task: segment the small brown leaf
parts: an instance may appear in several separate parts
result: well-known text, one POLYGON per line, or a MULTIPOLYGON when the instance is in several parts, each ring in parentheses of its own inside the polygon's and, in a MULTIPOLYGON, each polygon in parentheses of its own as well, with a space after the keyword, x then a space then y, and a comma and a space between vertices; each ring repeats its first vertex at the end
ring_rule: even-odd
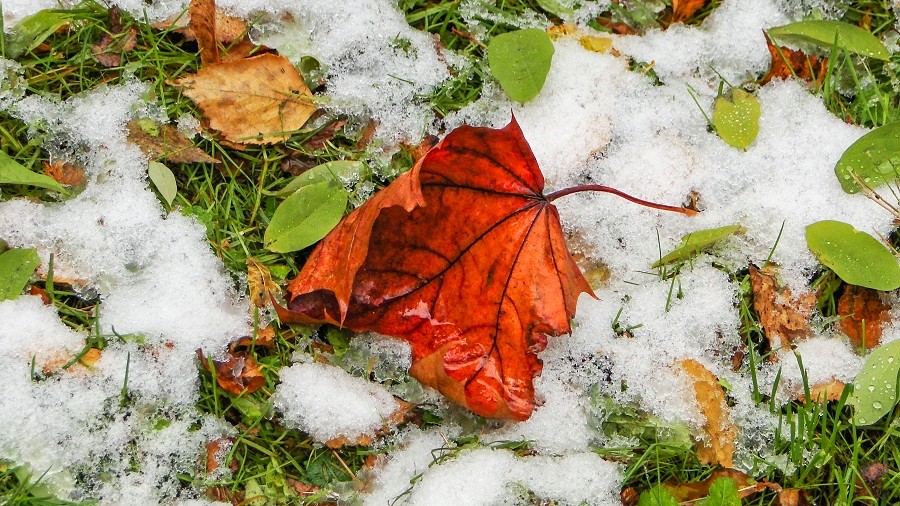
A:
POLYGON ((326 142, 332 139, 336 133, 346 124, 346 120, 341 119, 331 121, 315 134, 302 143, 304 147, 314 151, 322 150, 325 146, 326 142))
POLYGON ((764 32, 771 59, 770 71, 760 81, 761 86, 774 79, 788 79, 795 77, 808 82, 816 82, 820 87, 827 71, 827 58, 820 58, 814 55, 808 55, 798 50, 792 50, 783 46, 776 46, 764 32))
POLYGON ((706 0, 672 0, 673 22, 683 22, 689 19, 706 4, 706 0))
POLYGON ((806 491, 799 489, 783 489, 778 494, 777 498, 778 502, 778 506, 811 506, 811 504, 808 500, 806 491))
MULTIPOLYGON (((215 11, 215 40, 222 44, 226 44, 244 38, 248 32, 248 25, 243 19, 229 15, 217 8, 215 11)), ((183 15, 175 15, 165 20, 151 25, 154 29, 161 30, 172 29, 173 32, 182 35, 186 40, 191 41, 197 40, 190 23, 191 19, 190 12, 183 15)))
MULTIPOLYGON (((209 442, 206 446, 206 473, 212 473, 222 464, 236 439, 229 437, 221 437, 209 442)), ((232 471, 237 471, 238 465, 237 459, 232 459, 229 466, 232 471)))
MULTIPOLYGON (((810 397, 811 401, 820 404, 839 400, 841 397, 846 384, 836 379, 830 381, 813 385, 810 389, 810 397)), ((806 400, 805 393, 800 393, 796 399, 805 404, 806 400)))
MULTIPOLYGON (((265 384, 265 380, 257 364, 253 358, 243 353, 227 353, 225 360, 212 360, 215 370, 215 374, 218 385, 224 390, 233 395, 249 394, 255 391, 265 384)), ((205 369, 209 370, 209 365, 202 351, 198 349, 197 353, 201 363, 205 369)))
POLYGON ((70 163, 57 160, 52 162, 41 161, 45 174, 65 186, 74 187, 80 186, 85 182, 86 178, 85 170, 81 167, 70 163))
MULTIPOLYGON (((789 287, 784 287, 778 282, 776 268, 770 264, 760 269, 751 264, 749 270, 751 285, 753 293, 753 305, 771 348, 776 349, 782 346, 807 337, 811 334, 809 319, 816 302, 815 295, 811 293, 806 293, 794 298, 789 287)), ((772 361, 778 360, 776 354, 772 353, 768 357, 772 361)))
POLYGON ((164 159, 174 163, 220 163, 218 159, 213 158, 196 146, 173 125, 159 123, 152 120, 132 120, 127 123, 128 140, 138 146, 145 155, 154 160, 164 159))
POLYGON ((41 372, 47 376, 62 372, 80 374, 86 373, 102 356, 101 350, 97 348, 91 348, 76 360, 76 355, 66 352, 57 353, 55 357, 41 365, 41 372))
POLYGON ((696 453, 701 463, 711 465, 720 465, 727 468, 732 467, 732 459, 735 449, 735 440, 737 433, 737 428, 731 422, 724 391, 715 375, 698 362, 692 359, 685 359, 678 362, 681 367, 694 381, 694 389, 700 409, 706 419, 706 423, 703 428, 705 433, 702 441, 698 446, 696 453))
POLYGON ((226 140, 237 143, 252 144, 263 144, 279 142, 290 137, 290 132, 299 129, 315 111, 316 107, 311 100, 311 92, 295 68, 286 58, 272 54, 263 54, 244 59, 208 65, 195 74, 180 79, 172 83, 199 106, 210 127, 220 132, 226 140))
POLYGON ((258 330, 254 341, 253 336, 243 336, 233 341, 229 346, 229 352, 233 353, 240 348, 248 348, 252 346, 260 346, 270 348, 274 346, 275 332, 274 328, 270 325, 258 330))
POLYGON ((189 7, 190 20, 189 25, 192 32, 197 41, 201 62, 203 66, 220 62, 216 34, 216 11, 215 0, 191 0, 189 7))
POLYGON ((252 257, 247 257, 246 261, 247 267, 247 279, 250 303, 257 308, 264 309, 269 305, 271 300, 279 295, 281 290, 277 283, 273 281, 268 267, 252 257))
POLYGON ((878 291, 868 288, 852 285, 845 285, 845 289, 838 302, 837 314, 841 317, 840 324, 841 328, 847 335, 856 349, 862 348, 871 349, 878 346, 881 337, 883 325, 890 321, 889 306, 882 302, 878 291))
POLYGON ((99 43, 91 46, 92 55, 105 67, 118 67, 121 63, 121 55, 134 49, 137 44, 137 32, 136 28, 132 26, 123 35, 123 27, 121 21, 121 10, 116 6, 112 6, 109 11, 110 17, 110 28, 109 32, 104 34, 99 43))
POLYGON ((620 492, 620 497, 622 506, 636 506, 639 502, 639 495, 634 487, 627 487, 620 492))

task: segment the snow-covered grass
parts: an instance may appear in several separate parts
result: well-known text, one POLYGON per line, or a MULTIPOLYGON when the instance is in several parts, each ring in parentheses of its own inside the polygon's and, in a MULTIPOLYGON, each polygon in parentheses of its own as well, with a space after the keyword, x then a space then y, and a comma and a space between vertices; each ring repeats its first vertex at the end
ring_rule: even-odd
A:
MULTIPOLYGON (((871 27, 896 52, 895 20, 887 2, 866 0, 844 7, 818 0, 726 0, 711 3, 690 24, 613 37, 614 53, 592 53, 570 37, 558 39, 544 90, 528 104, 510 103, 486 67, 482 42, 511 29, 553 24, 540 2, 430 1, 222 0, 219 6, 254 22, 253 38, 295 61, 310 55, 320 63, 325 114, 281 145, 234 150, 197 131, 196 108, 166 82, 198 69, 195 47, 147 25, 183 11, 183 1, 118 0, 141 41, 118 68, 104 69, 89 54, 110 20, 105 8, 86 2, 73 25, 48 39, 50 48, 0 62, 0 147, 25 165, 60 160, 84 166, 88 180, 82 192, 67 198, 20 186, 0 186, 0 245, 37 248, 42 260, 34 285, 53 290, 49 306, 30 294, 0 303, 0 497, 50 494, 71 501, 97 500, 101 504, 204 504, 219 500, 254 504, 328 500, 375 504, 620 504, 620 489, 706 478, 713 468, 700 465, 691 446, 705 420, 678 360, 697 359, 726 385, 732 420, 740 428, 734 468, 808 492, 821 503, 849 503, 868 492, 860 488, 864 467, 885 462, 882 502, 900 501, 896 426, 855 427, 843 402, 803 405, 794 401, 810 384, 852 380, 863 361, 831 321, 832 292, 822 294, 813 336, 796 347, 770 350, 780 360, 771 363, 755 345, 764 339, 750 302, 747 265, 772 259, 793 293, 807 292, 813 279, 834 280, 805 247, 805 225, 834 218, 871 233, 892 234, 893 219, 872 201, 843 193, 832 171, 842 152, 869 128, 897 119, 895 61, 876 71, 845 55, 817 95, 799 80, 753 84, 769 67, 763 29, 814 15, 860 22, 868 12, 871 27), (381 336, 275 325, 272 347, 253 344, 274 316, 247 303, 246 260, 253 256, 284 285, 300 268, 305 256, 266 252, 261 237, 278 201, 271 194, 291 177, 282 167, 306 167, 337 159, 362 159, 371 172, 356 184, 355 205, 412 165, 404 146, 463 124, 503 126, 514 112, 546 176, 549 191, 587 182, 606 184, 650 200, 675 204, 697 195, 702 212, 693 218, 664 214, 592 194, 555 201, 578 252, 600 261, 609 278, 595 287, 599 300, 581 297, 572 335, 551 338, 536 387, 540 405, 528 422, 482 420, 450 404, 405 375, 411 357, 407 345, 381 336), (143 117, 176 123, 223 163, 174 165, 180 193, 169 209, 146 181, 147 157, 127 137, 126 122, 143 117), (746 151, 736 150, 710 131, 701 109, 710 112, 721 80, 753 90, 761 105, 760 135, 746 151), (235 396, 223 391, 196 349, 215 359, 246 335, 245 351, 259 363, 265 385, 251 395, 235 396), (746 228, 711 251, 664 273, 649 266, 692 231, 732 224, 746 228), (323 443, 363 435, 373 444, 332 449, 323 443), (317 133, 344 119, 347 123, 323 144, 309 145, 317 133), (416 405, 399 423, 392 395, 416 405), (86 364, 80 354, 99 348, 99 361, 86 364), (746 356, 733 368, 733 351, 744 346, 746 356), (859 81, 841 80, 853 65, 859 81), (41 481, 28 492, 26 474, 41 481)), ((5 26, 56 2, 2 0, 5 26)), ((567 20, 590 32, 610 2, 586 2, 567 20)), ((882 343, 900 338, 900 326, 887 326, 882 343)), ((883 294, 896 319, 900 312, 896 294, 883 294)), ((760 505, 774 501, 771 492, 747 500, 760 505)))

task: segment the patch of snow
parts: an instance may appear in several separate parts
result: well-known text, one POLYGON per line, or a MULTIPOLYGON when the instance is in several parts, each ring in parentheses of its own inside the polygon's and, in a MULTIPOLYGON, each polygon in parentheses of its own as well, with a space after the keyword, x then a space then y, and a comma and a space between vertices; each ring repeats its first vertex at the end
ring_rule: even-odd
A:
POLYGON ((282 412, 285 421, 288 426, 302 430, 321 443, 343 436, 353 441, 360 435, 374 436, 376 430, 384 426, 386 420, 398 407, 392 395, 381 386, 348 374, 340 368, 319 363, 294 364, 280 371, 281 382, 274 393, 275 407, 282 412))

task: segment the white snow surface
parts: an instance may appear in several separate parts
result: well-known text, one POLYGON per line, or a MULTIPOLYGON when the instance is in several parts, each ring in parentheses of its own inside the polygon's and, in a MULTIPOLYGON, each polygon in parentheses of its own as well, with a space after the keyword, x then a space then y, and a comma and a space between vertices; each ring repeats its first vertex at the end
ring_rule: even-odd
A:
POLYGON ((274 395, 275 407, 282 411, 284 419, 288 426, 301 429, 321 443, 341 437, 354 441, 360 436, 374 437, 376 431, 386 425, 386 419, 399 407, 392 396, 384 387, 350 375, 340 368, 320 363, 300 363, 280 371, 281 382, 274 395))
MULTIPOLYGON (((741 430, 735 467, 751 466, 755 452, 775 463, 770 440, 778 419, 751 401, 751 380, 730 370, 730 350, 739 344, 736 285, 703 254, 673 280, 660 280, 649 266, 692 231, 732 224, 744 225, 745 233, 724 240, 713 252, 718 263, 732 270, 766 260, 781 231, 772 259, 795 294, 804 291, 818 264, 805 246, 804 227, 819 220, 836 219, 871 233, 887 233, 892 218, 864 197, 844 194, 834 176, 833 165, 848 146, 867 131, 836 119, 801 83, 774 81, 756 91, 762 110, 759 136, 746 151, 735 149, 710 132, 688 89, 694 89, 701 108, 711 111, 720 75, 736 85, 765 71, 769 57, 761 30, 815 11, 834 16, 827 3, 816 0, 725 0, 700 27, 675 26, 642 36, 616 37, 613 45, 626 56, 653 64, 662 86, 627 68, 624 58, 587 51, 574 40, 559 39, 545 88, 528 104, 512 104, 494 82, 486 83, 481 99, 438 123, 423 98, 447 79, 459 58, 436 51, 432 38, 409 27, 392 1, 226 0, 219 3, 234 14, 263 20, 253 35, 293 59, 313 55, 325 68, 327 107, 361 125, 374 119, 385 147, 457 124, 503 126, 513 111, 544 172, 548 191, 582 183, 606 184, 648 200, 679 205, 691 191, 699 194, 703 212, 692 219, 624 203, 612 196, 579 194, 556 201, 566 229, 583 237, 591 254, 609 266, 611 279, 596 290, 599 300, 581 297, 572 335, 550 339, 536 387, 539 405, 528 422, 474 422, 483 444, 528 440, 535 454, 524 458, 490 446, 447 454, 452 438, 473 433, 472 420, 438 402, 447 423, 428 430, 410 428, 388 437, 397 448, 379 459, 360 500, 367 505, 396 504, 515 504, 527 491, 562 504, 617 504, 621 469, 589 452, 607 441, 590 414, 592 393, 640 407, 668 422, 703 424, 689 381, 673 364, 684 358, 697 359, 732 386, 732 417, 741 430), (632 338, 616 335, 612 322, 631 329, 632 338)), ((61 102, 46 97, 5 95, 0 104, 47 137, 46 148, 55 157, 82 162, 89 176, 83 193, 56 205, 15 200, 0 202, 0 238, 14 247, 37 247, 45 273, 52 253, 55 276, 77 279, 82 290, 101 298, 100 331, 111 339, 96 365, 35 379, 31 367, 68 360, 84 348, 86 336, 72 331, 35 296, 0 303, 0 375, 8 389, 0 417, 0 458, 28 466, 59 494, 70 499, 99 498, 102 504, 204 504, 208 501, 179 487, 176 473, 197 474, 205 443, 234 431, 227 422, 197 412, 196 347, 215 355, 232 339, 249 333, 247 306, 207 243, 203 226, 177 212, 166 213, 146 184, 146 158, 125 139, 124 123, 136 117, 164 118, 159 106, 146 98, 147 85, 137 82, 107 87, 61 102), (128 398, 121 408, 126 369, 128 398)), ((375 432, 395 406, 390 394, 380 386, 303 358, 282 372, 274 403, 286 422, 321 441, 375 432)), ((827 326, 797 348, 811 383, 853 379, 862 362, 846 339, 827 326)), ((797 397, 802 376, 791 350, 781 350, 778 363, 760 365, 760 390, 770 392, 780 367, 779 401, 797 397)), ((156 21, 184 10, 183 0, 120 0, 112 3, 156 21)), ((58 2, 2 0, 6 24, 58 2)), ((886 329, 884 341, 900 338, 897 324, 886 329)), ((463 3, 473 17, 480 12, 475 2, 463 3)), ((540 20, 526 18, 522 26, 540 26, 540 20)))

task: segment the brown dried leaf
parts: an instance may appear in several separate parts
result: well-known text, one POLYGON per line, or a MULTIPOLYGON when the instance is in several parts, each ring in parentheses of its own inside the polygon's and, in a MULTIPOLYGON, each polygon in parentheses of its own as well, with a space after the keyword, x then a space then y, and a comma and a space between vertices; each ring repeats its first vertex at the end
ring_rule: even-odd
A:
MULTIPOLYGON (((806 293, 794 298, 789 288, 781 286, 777 278, 776 267, 768 265, 760 269, 751 264, 749 268, 749 272, 753 296, 753 304, 761 325, 772 349, 776 349, 785 344, 792 344, 794 341, 808 337, 811 333, 809 319, 816 302, 815 295, 811 293, 806 293)), ((773 353, 768 356, 771 361, 777 360, 777 355, 773 353)))
POLYGON ((199 106, 211 128, 220 132, 226 140, 237 143, 252 144, 262 144, 278 142, 289 138, 290 132, 300 128, 317 109, 311 100, 311 92, 293 65, 284 57, 268 53, 244 59, 209 65, 195 74, 180 79, 172 83, 199 106))
POLYGON ((673 18, 673 22, 683 22, 689 19, 706 4, 706 0, 672 0, 673 18))
POLYGON ((123 34, 123 27, 121 21, 121 10, 116 6, 109 8, 110 20, 110 28, 109 32, 104 34, 99 43, 91 46, 92 55, 105 67, 118 67, 121 63, 121 54, 133 50, 137 43, 137 31, 135 27, 129 27, 128 31, 123 34))
POLYGON ((66 352, 62 352, 56 353, 54 357, 41 365, 41 372, 47 376, 62 372, 80 374, 86 373, 102 356, 101 350, 97 348, 91 348, 79 358, 65 369, 66 365, 73 361, 77 355, 66 352))
POLYGON ((164 159, 174 163, 220 163, 220 161, 212 157, 196 146, 174 126, 150 120, 132 120, 127 123, 128 140, 138 146, 142 152, 152 159, 164 159))
POLYGON ((192 32, 197 41, 202 66, 219 63, 219 54, 216 36, 216 11, 215 0, 191 0, 189 7, 190 20, 189 25, 192 32))
POLYGON ((737 433, 737 428, 731 422, 724 391, 715 375, 698 362, 692 359, 684 359, 678 362, 682 368, 694 381, 694 390, 702 413, 706 419, 706 423, 703 428, 705 433, 702 441, 698 446, 696 453, 701 463, 712 465, 720 465, 727 468, 732 467, 732 460, 735 449, 735 440, 737 433))
POLYGON ((44 174, 52 178, 64 186, 75 187, 80 186, 86 181, 86 174, 83 168, 70 163, 57 160, 53 162, 42 161, 42 165, 44 170, 44 174))
POLYGON ((620 492, 620 499, 623 506, 636 506, 639 502, 639 495, 634 487, 627 487, 620 492))
POLYGON ((770 70, 759 83, 763 85, 776 78, 781 79, 789 79, 795 76, 800 79, 809 82, 816 82, 818 86, 821 86, 827 71, 828 59, 806 54, 798 50, 793 50, 783 46, 779 47, 774 44, 765 32, 764 33, 771 58, 770 70))
MULTIPOLYGON (((227 437, 221 437, 209 442, 206 446, 206 472, 211 473, 218 469, 221 463, 223 462, 235 441, 235 438, 227 437)), ((237 471, 238 463, 235 458, 228 464, 232 471, 237 471)))
POLYGON ((250 302, 255 307, 262 309, 267 307, 272 299, 280 295, 281 290, 277 283, 274 282, 268 268, 253 257, 247 257, 246 261, 247 267, 247 278, 250 302))
POLYGON ((889 306, 882 302, 878 291, 868 288, 852 285, 845 285, 844 291, 839 299, 837 313, 841 317, 840 324, 841 328, 848 336, 856 349, 862 348, 871 349, 879 345, 883 326, 890 321, 889 306))
POLYGON ((303 146, 311 150, 316 151, 322 150, 325 146, 325 143, 333 138, 336 132, 343 128, 347 120, 339 119, 330 122, 310 138, 303 142, 303 146))
POLYGON ((777 498, 778 502, 778 506, 811 506, 811 504, 808 500, 806 491, 798 489, 783 489, 778 494, 777 498))
MULTIPOLYGON (((229 15, 219 9, 215 9, 215 40, 222 44, 226 44, 245 37, 248 31, 248 25, 243 19, 229 15)), ((191 19, 190 12, 183 15, 175 15, 161 22, 155 23, 151 25, 154 29, 163 30, 172 28, 172 31, 181 35, 188 41, 195 41, 196 37, 191 27, 190 23, 191 19)))
MULTIPOLYGON (((265 380, 258 365, 252 357, 242 353, 227 353, 225 360, 212 360, 215 370, 215 374, 218 385, 224 390, 233 395, 248 394, 255 391, 265 384, 265 380)), ((209 364, 202 351, 198 349, 197 354, 204 368, 209 370, 209 364)))
POLYGON ((229 346, 229 352, 233 353, 240 348, 248 348, 252 346, 260 346, 270 348, 274 346, 275 332, 274 328, 270 325, 258 330, 254 341, 253 336, 243 336, 231 342, 229 346))
MULTIPOLYGON (((820 404, 839 400, 846 385, 842 382, 833 378, 831 381, 814 385, 810 389, 810 397, 811 401, 820 404)), ((801 392, 796 399, 805 405, 806 399, 805 393, 801 392)))

